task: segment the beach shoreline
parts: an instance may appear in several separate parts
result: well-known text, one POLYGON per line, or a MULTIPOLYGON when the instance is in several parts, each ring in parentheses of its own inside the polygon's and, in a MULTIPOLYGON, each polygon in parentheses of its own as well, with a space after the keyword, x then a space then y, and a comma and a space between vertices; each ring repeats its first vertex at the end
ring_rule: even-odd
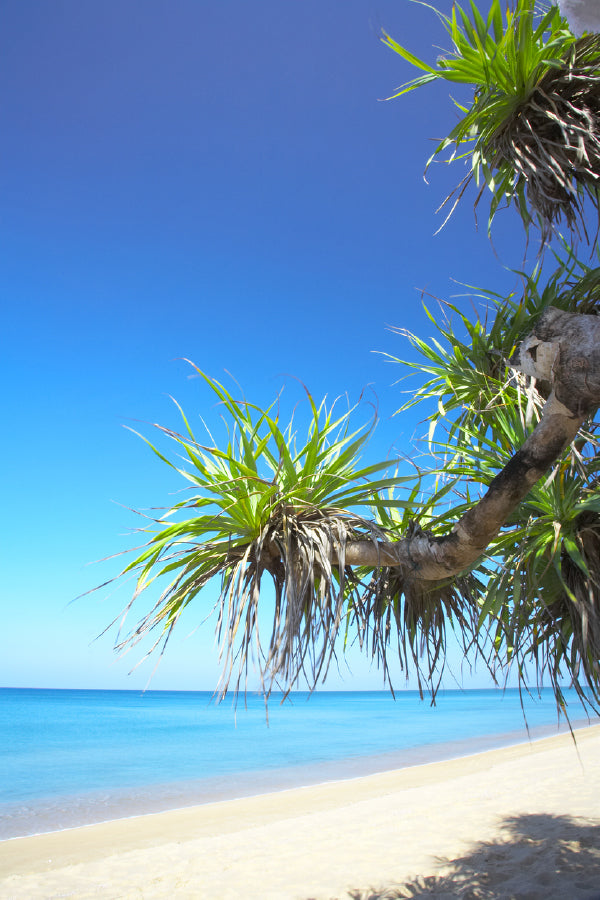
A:
MULTIPOLYGON (((0 804, 0 846, 6 841, 103 824, 122 819, 131 819, 215 803, 249 798, 301 788, 318 786, 340 781, 346 781, 460 758, 507 747, 536 742, 546 737, 569 733, 569 724, 563 719, 557 723, 531 726, 528 731, 513 731, 408 747, 393 751, 256 771, 231 773, 220 777, 145 786, 123 790, 90 792, 74 796, 68 795, 29 801, 25 814, 20 812, 21 804, 0 804), (35 831, 30 825, 35 819, 35 831)), ((576 731, 600 725, 599 718, 579 717, 571 722, 570 728, 576 731)))
POLYGON ((166 897, 170 895, 215 898, 338 898, 375 886, 382 890, 417 878, 452 879, 453 860, 467 858, 484 842, 498 878, 509 878, 499 860, 531 853, 528 891, 514 896, 590 898, 600 893, 600 724, 576 729, 576 747, 569 732, 416 766, 128 818, 0 842, 0 898, 101 897, 166 897), (548 892, 565 889, 555 855, 570 856, 564 872, 581 860, 584 867, 565 894, 548 892), (515 829, 517 820, 535 833, 507 841, 507 828, 515 829), (551 864, 557 888, 539 881, 551 864), (561 834, 569 833, 567 854, 561 834))

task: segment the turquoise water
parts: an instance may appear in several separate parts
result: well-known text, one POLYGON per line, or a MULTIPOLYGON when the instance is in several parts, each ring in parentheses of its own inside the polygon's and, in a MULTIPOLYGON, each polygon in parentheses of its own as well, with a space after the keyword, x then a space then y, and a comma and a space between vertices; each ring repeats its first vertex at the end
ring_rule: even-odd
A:
MULTIPOLYGON (((80 824, 364 774, 466 754, 529 738, 517 690, 441 691, 435 708, 420 700, 416 692, 399 692, 395 700, 386 692, 318 692, 309 697, 299 692, 283 705, 271 698, 268 725, 262 697, 251 696, 234 711, 229 701, 216 706, 209 693, 196 692, 0 689, 0 839, 69 827, 80 824)), ((542 691, 540 698, 524 698, 526 720, 533 738, 558 731, 555 703, 551 691, 542 691)), ((574 696, 569 711, 573 723, 589 724, 574 696)))

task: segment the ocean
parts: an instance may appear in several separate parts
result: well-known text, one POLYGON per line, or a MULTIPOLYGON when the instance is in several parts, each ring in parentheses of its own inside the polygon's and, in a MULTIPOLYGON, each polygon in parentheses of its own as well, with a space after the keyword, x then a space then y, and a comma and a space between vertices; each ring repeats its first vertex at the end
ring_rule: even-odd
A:
MULTIPOLYGON (((236 711, 229 700, 217 705, 209 692, 67 690, 0 688, 0 840, 142 814, 346 778, 465 755, 566 730, 564 718, 559 725, 552 691, 523 697, 524 712, 518 690, 450 690, 438 692, 435 708, 413 691, 398 691, 394 700, 388 692, 335 692, 295 693, 283 705, 275 695, 270 699, 268 723, 263 700, 258 694, 239 699, 236 711)), ((574 727, 591 724, 574 693, 567 691, 569 716, 574 727)))

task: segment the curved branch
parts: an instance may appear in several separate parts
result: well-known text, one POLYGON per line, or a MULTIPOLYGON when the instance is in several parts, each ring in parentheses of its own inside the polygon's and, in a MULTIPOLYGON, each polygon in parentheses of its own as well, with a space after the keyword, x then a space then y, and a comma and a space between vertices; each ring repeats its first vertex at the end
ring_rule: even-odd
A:
POLYGON ((514 367, 536 378, 551 382, 553 390, 544 408, 539 424, 491 484, 485 496, 461 518, 447 536, 435 537, 419 531, 396 542, 357 541, 346 544, 345 564, 370 567, 402 566, 418 580, 431 581, 449 577, 472 567, 521 501, 574 439, 584 422, 600 404, 600 317, 567 313, 550 307, 540 318, 533 331, 522 343, 518 357, 510 362, 514 367))

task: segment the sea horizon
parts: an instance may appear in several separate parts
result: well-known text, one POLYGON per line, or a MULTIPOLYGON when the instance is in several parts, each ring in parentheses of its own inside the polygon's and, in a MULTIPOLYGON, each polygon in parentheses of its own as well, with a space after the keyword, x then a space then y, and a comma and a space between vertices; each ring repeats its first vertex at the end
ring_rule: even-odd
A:
MULTIPOLYGON (((270 696, 268 723, 261 693, 240 694, 235 711, 229 698, 218 704, 212 691, 58 688, 10 688, 0 688, 0 727, 3 737, 0 753, 0 840, 72 828, 77 826, 341 780, 455 758, 568 731, 568 721, 559 718, 552 689, 542 689, 539 696, 520 695, 517 688, 442 689, 438 693, 435 707, 413 690, 396 691, 395 699, 388 691, 297 691, 280 705, 281 692, 270 696)), ((571 689, 566 691, 570 724, 575 729, 600 722, 587 714, 571 689)))

